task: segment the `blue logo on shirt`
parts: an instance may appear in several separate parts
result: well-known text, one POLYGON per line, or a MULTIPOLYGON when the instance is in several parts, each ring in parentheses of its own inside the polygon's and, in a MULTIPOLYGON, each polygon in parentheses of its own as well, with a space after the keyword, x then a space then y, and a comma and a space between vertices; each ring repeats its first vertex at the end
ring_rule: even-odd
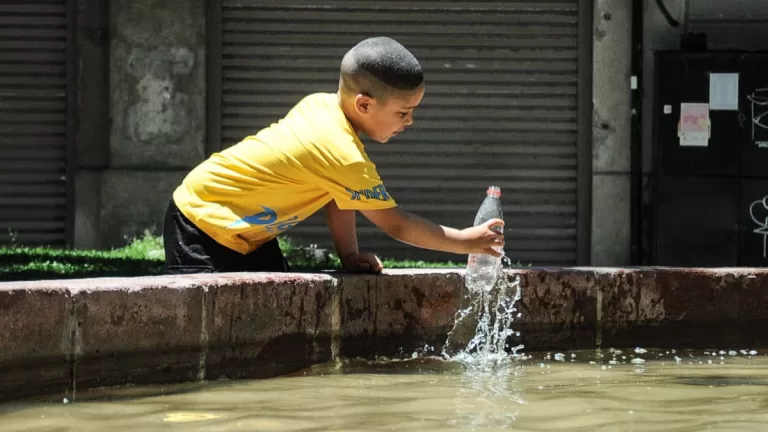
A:
POLYGON ((277 222, 278 216, 276 211, 266 206, 260 206, 264 211, 257 213, 242 218, 229 225, 228 228, 240 228, 252 225, 256 225, 263 226, 267 232, 282 232, 296 225, 300 222, 298 216, 295 216, 282 222, 277 222))
POLYGON ((380 184, 370 189, 364 189, 356 191, 346 187, 346 191, 350 194, 350 200, 360 201, 363 197, 368 200, 373 199, 381 201, 388 201, 390 198, 383 184, 380 184))
POLYGON ((261 206, 264 211, 247 216, 246 216, 241 219, 230 224, 229 228, 238 228, 247 225, 269 225, 277 220, 277 214, 274 210, 270 208, 265 206, 261 206))

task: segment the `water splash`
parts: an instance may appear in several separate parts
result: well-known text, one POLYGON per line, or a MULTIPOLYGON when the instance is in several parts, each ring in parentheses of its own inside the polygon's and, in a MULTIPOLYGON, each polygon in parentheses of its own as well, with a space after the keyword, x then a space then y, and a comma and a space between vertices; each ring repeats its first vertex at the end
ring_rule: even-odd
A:
MULTIPOLYGON (((514 360, 519 357, 518 351, 522 349, 524 345, 509 346, 510 339, 521 335, 511 327, 515 320, 521 316, 517 307, 522 295, 522 289, 519 275, 505 273, 503 266, 499 266, 492 288, 487 290, 468 281, 466 299, 469 306, 458 311, 455 318, 454 325, 444 345, 442 355, 448 360, 460 362, 471 369, 488 370, 500 370, 513 367, 514 360), (467 326, 476 321, 473 335, 469 338, 467 326), (467 338, 469 339, 463 349, 453 347, 467 338)), ((507 266, 508 260, 501 260, 507 266)))
POLYGON ((457 311, 453 327, 443 347, 442 354, 444 359, 461 364, 466 370, 457 386, 460 390, 459 400, 473 400, 478 402, 472 411, 462 414, 464 407, 457 407, 457 418, 451 422, 453 427, 510 429, 520 413, 520 406, 526 403, 518 381, 525 370, 516 360, 522 356, 517 352, 523 348, 522 344, 514 346, 510 342, 521 334, 512 328, 514 321, 521 316, 517 306, 523 294, 519 275, 506 273, 503 268, 506 260, 502 260, 494 275, 480 275, 467 279, 466 301, 467 307, 457 311))

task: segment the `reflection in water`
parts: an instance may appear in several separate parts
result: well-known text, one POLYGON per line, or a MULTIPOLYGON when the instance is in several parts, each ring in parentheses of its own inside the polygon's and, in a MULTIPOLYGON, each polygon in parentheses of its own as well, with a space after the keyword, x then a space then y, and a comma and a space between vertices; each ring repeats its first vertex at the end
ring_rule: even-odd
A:
POLYGON ((485 369, 469 368, 463 374, 457 375, 458 394, 455 400, 455 418, 448 423, 462 430, 471 430, 476 427, 485 427, 507 429, 512 426, 520 412, 520 405, 525 404, 520 387, 519 376, 522 372, 522 366, 518 366, 490 368, 485 369), (469 406, 465 405, 469 401, 469 406))

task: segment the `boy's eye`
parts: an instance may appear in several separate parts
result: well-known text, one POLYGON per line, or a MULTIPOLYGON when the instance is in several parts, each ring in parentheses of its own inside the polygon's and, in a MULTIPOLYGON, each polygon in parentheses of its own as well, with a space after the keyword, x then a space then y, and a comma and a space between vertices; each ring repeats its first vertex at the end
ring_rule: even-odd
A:
POLYGON ((405 117, 409 114, 406 112, 399 112, 399 114, 401 117, 405 117))

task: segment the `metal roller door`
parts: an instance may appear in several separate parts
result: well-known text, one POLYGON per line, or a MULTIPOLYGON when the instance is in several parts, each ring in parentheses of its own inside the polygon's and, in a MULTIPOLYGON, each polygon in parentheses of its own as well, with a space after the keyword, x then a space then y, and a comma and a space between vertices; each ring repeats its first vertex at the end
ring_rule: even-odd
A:
MULTIPOLYGON (((221 136, 211 137, 226 147, 278 119, 306 93, 337 90, 339 61, 347 49, 368 36, 385 35, 399 40, 417 56, 425 70, 427 90, 421 107, 415 112, 415 125, 388 144, 368 143, 366 149, 377 166, 387 188, 403 208, 443 224, 458 227, 470 226, 489 184, 500 185, 505 209, 507 252, 511 259, 533 264, 564 265, 577 263, 577 93, 579 89, 579 1, 498 1, 494 2, 452 1, 264 1, 224 0, 220 10, 220 39, 212 44, 221 50, 220 83, 220 114, 214 123, 221 136)), ((415 259, 463 259, 457 256, 421 250, 396 242, 359 217, 358 230, 361 248, 378 251, 379 256, 415 259)), ((321 213, 293 229, 289 234, 307 244, 332 245, 321 213)))
POLYGON ((71 123, 68 118, 68 85, 72 72, 70 39, 73 1, 16 0, 0 2, 0 244, 46 245, 61 246, 69 244, 67 176, 68 127, 71 123))

